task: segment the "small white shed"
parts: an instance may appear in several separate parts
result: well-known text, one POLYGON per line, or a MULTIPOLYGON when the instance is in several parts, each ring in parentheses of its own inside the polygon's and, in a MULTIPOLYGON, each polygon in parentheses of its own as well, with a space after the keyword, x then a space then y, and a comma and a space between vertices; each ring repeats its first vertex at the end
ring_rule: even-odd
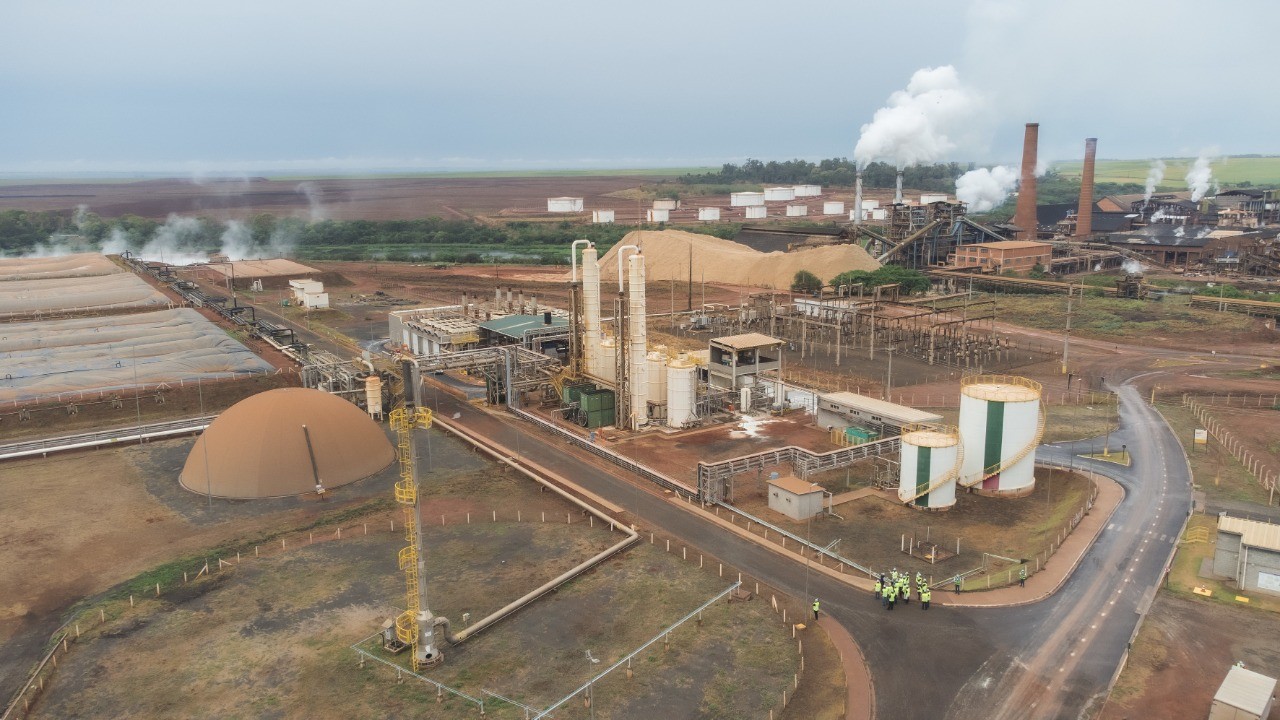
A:
POLYGON ((605 210, 592 210, 592 222, 599 224, 615 223, 615 211, 611 209, 607 209, 605 210))
POLYGON ((654 199, 652 206, 655 210, 674 210, 679 209, 679 201, 675 199, 664 198, 654 199))
POLYGON ((767 201, 793 201, 796 196, 794 187, 786 186, 778 186, 776 187, 768 187, 764 189, 764 199, 767 201))
POLYGON ((745 208, 745 217, 748 219, 763 219, 767 217, 767 209, 763 206, 750 206, 745 208))
POLYGON ((823 203, 823 215, 843 215, 845 211, 845 203, 841 201, 827 201, 823 203))
POLYGON ((730 203, 732 207, 743 207, 760 206, 764 204, 765 200, 765 195, 761 192, 748 192, 739 192, 731 193, 730 198, 730 203))
POLYGON ((716 221, 720 220, 720 208, 716 207, 701 207, 698 211, 698 219, 702 221, 716 221))
POLYGON ((579 197, 556 197, 547 199, 547 212, 579 212, 583 211, 583 198, 579 197))
POLYGON ((816 197, 822 194, 822 189, 820 185, 815 185, 808 184, 804 185, 798 185, 794 186, 794 193, 795 197, 816 197))
POLYGON ((795 520, 805 520, 822 512, 824 491, 821 486, 801 480, 792 475, 768 479, 768 507, 795 520))
POLYGON ((925 205, 937 202, 946 202, 949 197, 945 194, 922 194, 920 197, 920 204, 925 205))
POLYGON ((808 209, 806 205, 788 205, 786 208, 786 217, 799 217, 806 216, 808 209))
POLYGON ((1269 717, 1273 704, 1277 680, 1239 666, 1232 666, 1214 697, 1209 714, 1209 720, 1265 720, 1269 717))
POLYGON ((669 221, 669 217, 670 211, 666 209, 660 209, 655 208, 647 210, 647 222, 665 222, 669 221))

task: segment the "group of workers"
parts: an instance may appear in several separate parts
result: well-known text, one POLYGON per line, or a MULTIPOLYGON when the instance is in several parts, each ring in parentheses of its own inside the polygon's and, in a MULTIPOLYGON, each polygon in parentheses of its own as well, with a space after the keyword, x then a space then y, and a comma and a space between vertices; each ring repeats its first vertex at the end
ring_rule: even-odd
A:
POLYGON ((891 611, 899 600, 905 605, 910 603, 913 582, 915 583, 922 610, 928 610, 931 600, 931 590, 921 573, 917 572, 913 581, 909 572, 900 572, 895 568, 887 575, 880 575, 874 585, 873 594, 879 597, 882 606, 891 611))

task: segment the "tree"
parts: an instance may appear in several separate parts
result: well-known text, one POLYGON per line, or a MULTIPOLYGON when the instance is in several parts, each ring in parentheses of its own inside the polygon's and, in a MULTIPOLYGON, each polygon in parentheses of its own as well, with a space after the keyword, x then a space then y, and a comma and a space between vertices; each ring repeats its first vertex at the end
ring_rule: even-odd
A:
POLYGON ((929 278, 922 272, 898 266, 886 265, 874 271, 855 270, 842 273, 834 278, 831 282, 833 286, 861 284, 868 288, 895 283, 899 285, 902 293, 908 295, 928 290, 931 284, 929 278))
POLYGON ((1040 263, 1036 263, 1029 271, 1029 277, 1032 279, 1044 279, 1046 275, 1044 266, 1040 263))
POLYGON ((822 281, 813 273, 807 270, 800 270, 795 273, 791 286, 791 291, 796 292, 810 294, 814 294, 819 293, 823 285, 822 281))

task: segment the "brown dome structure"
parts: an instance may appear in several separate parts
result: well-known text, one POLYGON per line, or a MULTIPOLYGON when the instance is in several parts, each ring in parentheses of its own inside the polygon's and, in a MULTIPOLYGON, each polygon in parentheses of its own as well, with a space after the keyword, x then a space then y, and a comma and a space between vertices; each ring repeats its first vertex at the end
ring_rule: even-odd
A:
POLYGON ((315 493, 316 477, 327 490, 371 476, 390 465, 395 458, 394 449, 381 428, 359 407, 338 397, 316 389, 281 388, 254 395, 232 406, 215 419, 197 440, 188 457, 179 479, 182 486, 196 493, 236 499, 270 498, 315 493))

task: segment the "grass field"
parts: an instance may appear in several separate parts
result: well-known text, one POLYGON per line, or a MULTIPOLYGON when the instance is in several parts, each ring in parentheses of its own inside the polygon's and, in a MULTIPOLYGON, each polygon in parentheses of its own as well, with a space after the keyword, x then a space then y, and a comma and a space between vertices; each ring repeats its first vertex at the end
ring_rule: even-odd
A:
MULTIPOLYGON (((1226 186, 1247 182, 1257 185, 1271 186, 1280 185, 1280 156, 1238 156, 1217 159, 1212 166, 1214 179, 1226 186)), ((1094 179, 1098 182, 1133 183, 1144 184, 1151 165, 1151 160, 1097 160, 1094 179)), ((1159 187, 1163 190, 1186 190, 1184 178, 1195 158, 1165 158, 1166 167, 1163 181, 1159 187)), ((1082 162, 1073 162, 1054 163, 1054 168, 1062 175, 1068 177, 1080 177, 1082 162)))
MULTIPOLYGON (((1146 344, 1167 345, 1175 342, 1180 346, 1219 347, 1222 342, 1246 339, 1249 334, 1257 332, 1258 322, 1253 318, 1237 314, 1190 308, 1188 296, 1171 296, 1160 302, 1098 297, 1087 297, 1073 308, 1072 333, 1079 336, 1110 340, 1141 338, 1146 344)), ((997 296, 997 315, 1000 320, 1031 328, 1061 331, 1065 326, 1065 298, 1055 296, 1002 294, 997 296)))

